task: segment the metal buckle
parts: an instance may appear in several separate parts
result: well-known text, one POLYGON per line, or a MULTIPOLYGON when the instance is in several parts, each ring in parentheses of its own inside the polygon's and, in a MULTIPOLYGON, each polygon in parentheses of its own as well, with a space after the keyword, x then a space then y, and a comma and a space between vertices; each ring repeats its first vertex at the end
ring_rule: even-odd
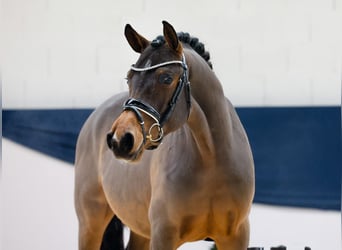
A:
POLYGON ((156 123, 152 124, 149 130, 148 135, 146 135, 146 139, 147 139, 154 143, 157 142, 161 141, 163 137, 164 131, 163 133, 163 128, 161 127, 159 123, 156 123), (151 135, 152 129, 155 127, 157 127, 158 131, 158 137, 154 139, 153 137, 152 139, 152 133, 151 135))

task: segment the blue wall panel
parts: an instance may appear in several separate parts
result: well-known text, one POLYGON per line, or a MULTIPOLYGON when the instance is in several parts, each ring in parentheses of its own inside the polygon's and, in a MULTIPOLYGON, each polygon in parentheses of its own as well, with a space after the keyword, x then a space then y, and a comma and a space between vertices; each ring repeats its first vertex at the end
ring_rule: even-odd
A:
MULTIPOLYGON (((256 173, 256 189, 255 202, 280 205, 296 206, 339 210, 341 199, 341 130, 340 107, 259 107, 257 108, 236 108, 248 134, 254 157, 256 173)), ((61 110, 3 110, 3 136, 7 138, 65 161, 73 163, 77 137, 82 125, 93 110, 87 109, 65 109, 61 110)))
POLYGON ((7 110, 3 111, 3 136, 24 145, 49 155, 71 163, 74 163, 75 148, 78 134, 83 124, 92 111, 88 109, 77 110, 67 109, 59 110, 7 110))
POLYGON ((255 201, 259 202, 283 205, 340 209, 341 193, 341 135, 340 108, 336 107, 302 107, 300 108, 240 108, 238 112, 248 134, 254 157, 256 172, 256 192, 255 201))

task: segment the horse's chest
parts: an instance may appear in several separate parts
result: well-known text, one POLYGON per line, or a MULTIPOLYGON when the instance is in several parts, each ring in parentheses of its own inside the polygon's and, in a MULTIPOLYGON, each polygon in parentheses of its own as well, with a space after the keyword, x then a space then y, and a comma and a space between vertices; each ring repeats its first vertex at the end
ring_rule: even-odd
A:
POLYGON ((150 229, 148 217, 148 210, 151 193, 148 167, 136 166, 127 166, 120 162, 117 162, 115 166, 110 168, 107 168, 104 173, 102 182, 104 191, 108 202, 113 211, 123 222, 125 224, 136 232, 147 237, 149 235, 150 229))

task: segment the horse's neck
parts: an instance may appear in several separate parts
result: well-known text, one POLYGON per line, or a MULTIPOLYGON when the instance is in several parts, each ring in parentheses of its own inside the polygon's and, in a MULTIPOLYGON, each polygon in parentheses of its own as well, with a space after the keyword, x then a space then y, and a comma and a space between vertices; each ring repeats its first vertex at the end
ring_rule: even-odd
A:
POLYGON ((205 115, 203 111, 197 102, 193 97, 192 100, 192 107, 191 112, 189 116, 188 123, 190 129, 197 146, 201 156, 205 155, 208 157, 214 157, 215 154, 214 149, 214 142, 210 128, 205 115))
POLYGON ((230 148, 232 136, 232 123, 227 101, 224 95, 222 87, 215 75, 203 62, 196 62, 196 55, 193 54, 189 56, 190 66, 190 79, 193 99, 192 108, 188 122, 190 128, 200 153, 203 155, 210 156, 217 160, 219 155, 221 155, 220 150, 230 148))

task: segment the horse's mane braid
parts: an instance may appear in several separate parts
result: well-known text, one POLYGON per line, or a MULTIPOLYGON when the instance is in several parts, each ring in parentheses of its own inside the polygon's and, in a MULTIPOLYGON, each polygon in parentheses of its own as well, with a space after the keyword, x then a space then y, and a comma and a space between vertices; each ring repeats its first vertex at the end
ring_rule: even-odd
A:
MULTIPOLYGON (((190 34, 186 32, 179 32, 178 34, 177 32, 178 39, 182 42, 189 45, 193 49, 205 60, 211 69, 213 69, 212 62, 211 64, 210 58, 210 54, 209 52, 205 50, 205 45, 199 41, 199 39, 195 37, 190 36, 190 34)), ((157 38, 152 41, 151 45, 154 47, 158 47, 166 42, 163 36, 158 36, 157 38)))

